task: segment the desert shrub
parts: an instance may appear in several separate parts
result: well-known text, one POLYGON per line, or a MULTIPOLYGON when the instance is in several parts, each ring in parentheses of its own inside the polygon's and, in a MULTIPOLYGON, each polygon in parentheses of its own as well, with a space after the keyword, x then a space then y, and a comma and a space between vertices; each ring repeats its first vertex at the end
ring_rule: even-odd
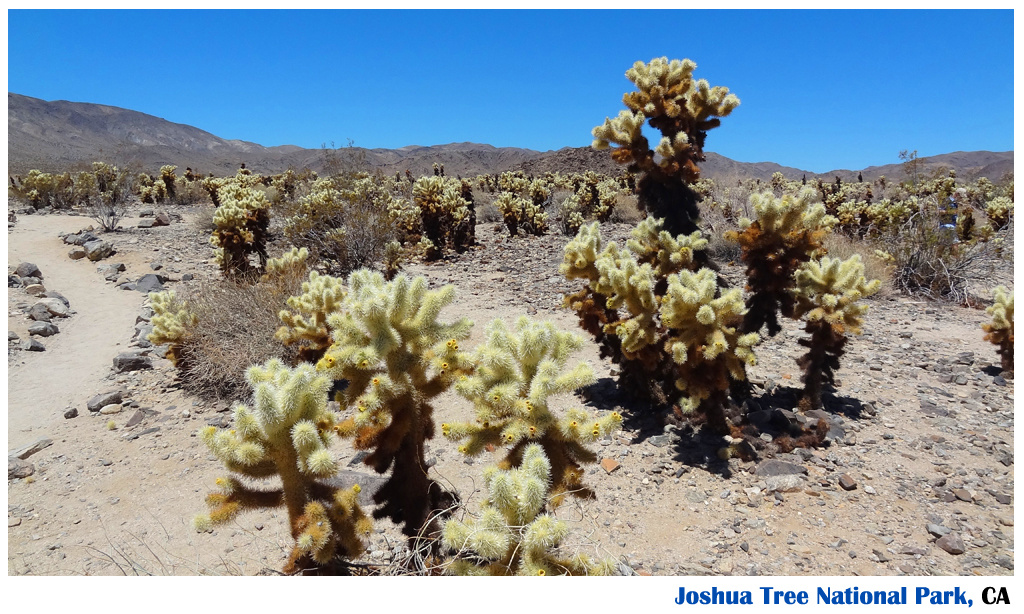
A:
POLYGON ((1013 207, 1013 202, 1010 197, 1000 196, 991 200, 986 203, 985 211, 993 230, 998 231, 1008 226, 1013 207))
POLYGON ((284 235, 295 246, 308 248, 312 260, 334 275, 343 275, 360 268, 382 266, 389 244, 409 232, 412 225, 407 201, 396 195, 377 178, 364 174, 350 174, 321 179, 313 183, 307 194, 298 198, 293 208, 284 208, 284 235))
POLYGON ((280 324, 279 312, 287 307, 286 297, 299 293, 301 281, 284 275, 280 280, 272 283, 242 284, 229 280, 217 280, 191 284, 179 290, 176 296, 150 297, 154 311, 154 334, 148 338, 154 344, 170 344, 169 357, 175 362, 182 388, 201 398, 237 398, 246 394, 245 372, 250 365, 261 364, 274 357, 292 365, 295 361, 297 349, 283 346, 274 336, 280 324))
POLYGON ((134 199, 136 174, 131 171, 103 165, 96 174, 97 193, 89 197, 89 212, 91 216, 106 231, 112 231, 117 229, 118 222, 128 213, 128 208, 134 199))
POLYGON ((876 297, 884 297, 893 291, 891 266, 888 260, 878 255, 873 243, 857 240, 838 232, 831 232, 824 236, 822 243, 825 249, 826 254, 841 261, 847 260, 853 256, 858 255, 864 267, 864 276, 868 279, 881 281, 876 297))
POLYGON ((892 285, 897 291, 912 295, 921 295, 968 305, 972 300, 969 289, 971 283, 985 279, 991 272, 999 258, 1002 235, 1007 233, 1006 228, 988 241, 975 240, 964 242, 957 238, 955 229, 940 226, 938 213, 932 207, 923 207, 921 211, 913 215, 901 225, 882 232, 875 243, 877 255, 884 260, 891 269, 892 285))

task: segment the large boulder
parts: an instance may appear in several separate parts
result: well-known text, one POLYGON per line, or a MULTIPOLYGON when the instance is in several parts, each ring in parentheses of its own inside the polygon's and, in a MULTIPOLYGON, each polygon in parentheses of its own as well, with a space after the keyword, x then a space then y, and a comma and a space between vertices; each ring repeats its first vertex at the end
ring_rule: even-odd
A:
POLYGON ((40 303, 36 303, 28 310, 27 314, 29 318, 35 321, 48 322, 52 319, 49 311, 46 306, 40 303))

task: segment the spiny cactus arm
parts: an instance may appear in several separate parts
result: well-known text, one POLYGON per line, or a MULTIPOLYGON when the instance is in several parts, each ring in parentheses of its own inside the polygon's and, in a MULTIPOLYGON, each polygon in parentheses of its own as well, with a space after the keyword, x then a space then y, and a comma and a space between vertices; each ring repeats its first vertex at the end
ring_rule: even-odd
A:
POLYGON ((559 268, 560 273, 568 279, 585 279, 589 282, 596 282, 599 275, 595 263, 603 251, 600 231, 598 221, 589 225, 581 227, 574 238, 565 246, 563 262, 559 268))
POLYGON ((290 275, 294 275, 298 276, 303 275, 307 267, 307 262, 309 253, 307 248, 299 248, 293 247, 287 252, 283 253, 281 257, 268 259, 261 281, 267 281, 276 278, 281 278, 290 275))

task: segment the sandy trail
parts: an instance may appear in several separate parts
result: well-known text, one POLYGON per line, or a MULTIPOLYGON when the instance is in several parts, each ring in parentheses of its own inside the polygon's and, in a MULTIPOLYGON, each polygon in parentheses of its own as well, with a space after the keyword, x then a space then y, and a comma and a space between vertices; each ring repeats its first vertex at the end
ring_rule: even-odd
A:
MULTIPOLYGON (((24 260, 36 264, 42 272, 44 286, 65 296, 76 314, 66 319, 53 319, 60 329, 60 334, 42 339, 46 352, 23 352, 17 361, 10 363, 8 377, 8 449, 14 449, 46 436, 49 426, 63 419, 63 409, 73 405, 83 410, 85 401, 100 390, 101 382, 110 370, 113 359, 132 336, 135 319, 144 299, 142 294, 117 289, 96 272, 96 264, 85 259, 74 261, 67 256, 69 248, 57 236, 58 232, 76 232, 90 223, 87 218, 59 216, 18 216, 18 231, 8 234, 8 263, 15 266, 24 260)), ((21 315, 9 316, 9 329, 26 338, 24 330, 29 322, 21 315)), ((116 255, 106 262, 117 262, 116 255)))

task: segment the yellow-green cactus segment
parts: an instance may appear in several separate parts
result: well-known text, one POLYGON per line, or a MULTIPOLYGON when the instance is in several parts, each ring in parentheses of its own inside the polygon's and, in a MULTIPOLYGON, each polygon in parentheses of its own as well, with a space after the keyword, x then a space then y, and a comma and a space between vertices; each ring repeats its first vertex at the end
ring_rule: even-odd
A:
POLYGON ((565 246, 563 262, 558 270, 568 279, 585 279, 589 282, 596 282, 600 274, 595 264, 602 251, 602 240, 598 221, 589 225, 581 227, 574 238, 565 246))
POLYGON ((986 333, 984 338, 999 346, 998 352, 1001 358, 1003 371, 1014 371, 1013 351, 1014 335, 1014 300, 1013 293, 1003 286, 999 286, 994 289, 994 304, 986 309, 986 313, 992 317, 992 321, 981 326, 986 333))
POLYGON ((300 365, 292 370, 274 358, 262 366, 252 366, 247 373, 247 380, 254 389, 253 406, 237 405, 234 412, 235 428, 231 430, 210 427, 201 431, 201 438, 229 470, 253 477, 263 477, 271 462, 281 471, 281 464, 288 466, 282 474, 297 470, 312 477, 322 478, 332 476, 337 470, 337 465, 327 448, 333 435, 334 414, 327 409, 327 391, 331 385, 330 378, 316 374, 311 365, 300 365))
POLYGON ((189 311, 187 302, 178 299, 172 289, 162 292, 149 294, 150 304, 154 312, 150 322, 153 326, 153 331, 147 336, 147 340, 155 345, 169 344, 167 356, 170 361, 177 366, 180 356, 181 343, 190 333, 198 323, 197 315, 189 311))
POLYGON ((593 370, 584 362, 567 369, 568 356, 582 347, 582 339, 577 335, 560 331, 551 322, 535 322, 524 316, 517 320, 514 330, 509 330, 503 321, 495 320, 488 325, 486 341, 475 349, 472 356, 475 371, 456 382, 456 391, 474 403, 476 418, 474 422, 442 424, 442 433, 452 441, 463 442, 458 450, 470 456, 480 453, 489 444, 507 447, 508 452, 501 466, 517 466, 526 445, 540 444, 554 466, 554 501, 559 504, 562 493, 573 492, 585 497, 591 493, 582 487, 582 463, 595 462, 596 456, 584 446, 619 429, 622 418, 616 411, 598 419, 579 409, 570 409, 564 416, 556 417, 549 407, 549 397, 559 394, 569 394, 594 381, 593 370))
POLYGON ((241 182, 233 181, 223 184, 217 191, 220 204, 213 217, 215 228, 209 242, 215 249, 216 260, 223 270, 244 270, 248 264, 245 260, 248 253, 262 249, 263 235, 269 203, 262 192, 241 182))
POLYGON ((300 248, 293 247, 287 252, 283 253, 280 257, 276 258, 268 259, 263 276, 263 280, 286 277, 292 275, 299 276, 303 276, 306 270, 308 257, 308 249, 304 247, 300 248))
POLYGON ((328 316, 341 308, 346 292, 344 284, 341 279, 311 271, 308 281, 302 283, 302 294, 288 298, 287 304, 294 311, 282 310, 278 315, 284 325, 276 332, 275 337, 286 345, 306 340, 312 349, 317 351, 325 349, 331 344, 330 332, 327 322, 328 316))
POLYGON ((797 301, 795 318, 806 316, 808 322, 824 321, 838 334, 860 334, 863 315, 867 312, 868 306, 857 301, 877 293, 881 284, 880 280, 867 281, 863 276, 864 266, 859 255, 855 254, 845 261, 828 257, 810 261, 801 266, 795 273, 796 285, 794 292, 797 301))
POLYGON ((635 227, 631 233, 631 238, 627 242, 627 247, 641 263, 649 263, 654 269, 654 274, 659 279, 684 269, 692 270, 694 265, 694 252, 706 249, 708 242, 699 231, 691 234, 674 237, 663 229, 664 220, 649 216, 635 227))
MULTIPOLYGON (((818 201, 817 191, 810 187, 802 189, 797 195, 787 194, 778 199, 770 192, 751 195, 749 201, 757 216, 756 221, 762 233, 782 236, 807 231, 827 230, 836 224, 837 219, 827 214, 824 204, 818 201)), ((743 217, 738 224, 745 229, 754 222, 743 217)))
POLYGON ((667 347, 678 366, 679 377, 675 385, 687 395, 682 404, 684 411, 691 411, 714 393, 727 390, 729 385, 729 375, 738 380, 745 380, 745 365, 753 365, 756 361, 753 348, 760 340, 756 333, 741 335, 736 331, 746 310, 739 289, 727 290, 716 299, 717 275, 709 269, 704 268, 694 273, 685 270, 668 277, 668 290, 660 309, 662 323, 669 329, 667 347))
POLYGON ((607 333, 617 335, 622 341, 622 348, 628 355, 637 352, 656 341, 658 325, 656 319, 659 301, 654 292, 657 279, 651 265, 646 263, 640 264, 631 252, 619 250, 617 244, 611 243, 594 263, 600 276, 591 286, 595 292, 607 297, 606 308, 613 310, 624 308, 629 315, 622 321, 610 323, 605 329, 607 333))
POLYGON ((483 505, 478 519, 468 521, 448 520, 441 535, 443 545, 459 553, 449 566, 448 573, 459 575, 610 575, 615 567, 611 560, 593 561, 584 555, 562 560, 554 552, 569 533, 568 524, 547 514, 542 514, 551 478, 551 464, 539 445, 528 445, 524 452, 521 467, 504 471, 491 466, 484 472, 485 480, 490 496, 483 505))

